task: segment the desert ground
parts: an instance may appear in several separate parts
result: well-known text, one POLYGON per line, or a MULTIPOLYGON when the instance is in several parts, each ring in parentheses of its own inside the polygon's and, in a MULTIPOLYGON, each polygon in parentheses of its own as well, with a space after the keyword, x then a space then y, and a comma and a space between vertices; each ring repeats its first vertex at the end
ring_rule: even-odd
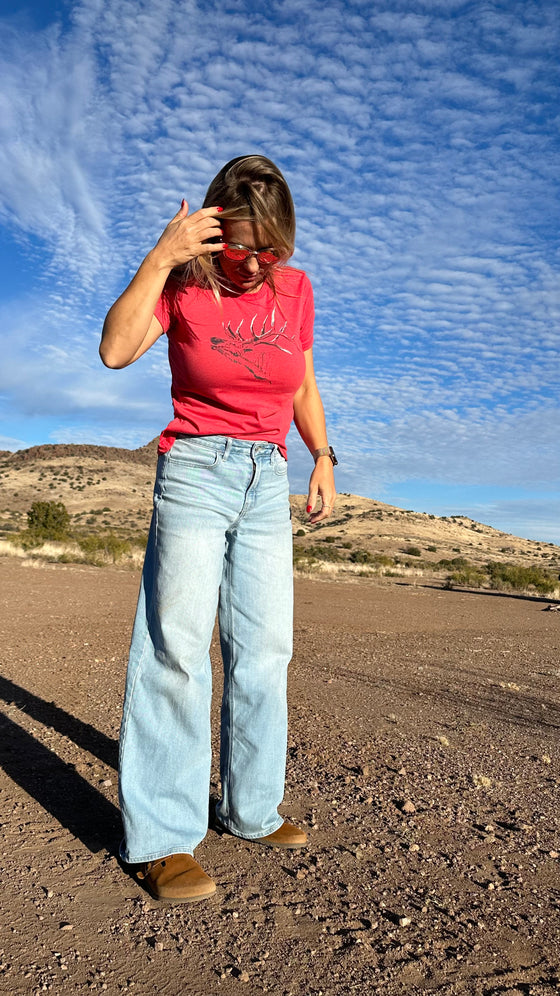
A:
MULTIPOLYGON (((297 579, 295 653, 290 675, 290 731, 285 814, 309 830, 309 848, 298 853, 267 850, 210 830, 196 856, 219 886, 214 899, 194 905, 157 905, 118 862, 120 832, 116 776, 117 738, 128 643, 139 578, 137 570, 37 563, 0 558, 3 770, 0 775, 3 869, 0 956, 0 989, 15 996, 46 993, 218 994, 269 993, 279 996, 343 996, 362 993, 538 996, 560 990, 559 678, 560 612, 545 611, 547 602, 494 594, 443 590, 402 579, 297 579)), ((220 693, 220 658, 215 640, 215 731, 220 693)), ((211 793, 218 791, 217 741, 211 793)))

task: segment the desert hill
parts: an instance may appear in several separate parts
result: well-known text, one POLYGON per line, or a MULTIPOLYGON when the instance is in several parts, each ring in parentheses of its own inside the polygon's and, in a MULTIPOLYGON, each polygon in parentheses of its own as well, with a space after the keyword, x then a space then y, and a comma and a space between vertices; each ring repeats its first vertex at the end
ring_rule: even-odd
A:
MULTIPOLYGON (((335 512, 328 523, 312 529, 307 525, 304 496, 293 495, 291 500, 296 548, 300 556, 310 550, 323 551, 322 569, 335 570, 360 557, 396 558, 401 568, 411 572, 422 563, 423 569, 444 559, 464 558, 476 566, 489 561, 508 561, 550 569, 557 573, 560 566, 560 547, 550 543, 527 540, 505 533, 462 516, 442 517, 402 509, 378 501, 349 494, 340 494, 335 512)), ((15 452, 0 452, 0 529, 4 534, 25 528, 27 511, 34 500, 62 501, 71 515, 73 529, 86 532, 110 530, 121 536, 146 532, 149 523, 157 440, 135 450, 84 444, 42 445, 15 452)))
POLYGON ((55 461, 66 458, 78 461, 82 458, 91 458, 95 460, 113 460, 119 462, 128 462, 152 465, 156 457, 158 440, 156 438, 143 447, 132 450, 124 448, 102 446, 91 444, 47 444, 35 446, 14 452, 10 451, 0 451, 0 463, 7 461, 14 467, 31 462, 40 461, 55 461))

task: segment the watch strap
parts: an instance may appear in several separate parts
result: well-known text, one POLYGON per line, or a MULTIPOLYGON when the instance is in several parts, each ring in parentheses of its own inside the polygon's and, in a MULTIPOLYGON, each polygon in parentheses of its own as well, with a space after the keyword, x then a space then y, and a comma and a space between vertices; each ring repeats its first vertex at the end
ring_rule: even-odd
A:
POLYGON ((313 453, 313 456, 315 463, 319 457, 324 456, 329 456, 334 467, 339 463, 338 462, 332 446, 327 446, 316 449, 313 453))

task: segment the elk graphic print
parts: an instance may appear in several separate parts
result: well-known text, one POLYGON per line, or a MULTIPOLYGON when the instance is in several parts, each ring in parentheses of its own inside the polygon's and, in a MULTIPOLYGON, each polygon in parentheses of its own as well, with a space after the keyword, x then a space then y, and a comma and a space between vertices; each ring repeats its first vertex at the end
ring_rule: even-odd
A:
POLYGON ((266 315, 262 324, 257 325, 257 316, 252 317, 248 329, 243 318, 234 329, 230 321, 223 325, 224 337, 211 336, 211 348, 216 350, 234 363, 244 366, 257 380, 270 382, 270 367, 273 357, 273 351, 278 350, 291 355, 293 350, 287 347, 295 341, 295 335, 290 336, 286 333, 287 321, 278 328, 276 324, 276 310, 274 307, 271 313, 266 315))

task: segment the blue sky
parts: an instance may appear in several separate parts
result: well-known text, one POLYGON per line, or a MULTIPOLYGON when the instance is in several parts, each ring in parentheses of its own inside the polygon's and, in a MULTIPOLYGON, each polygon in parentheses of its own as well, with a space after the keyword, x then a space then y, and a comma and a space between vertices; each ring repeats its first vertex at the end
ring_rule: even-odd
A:
MULTIPOLYGON (((338 488, 405 507, 440 514, 463 514, 525 537, 560 542, 559 427, 559 201, 558 194, 560 9, 556 0, 507 2, 444 0, 254 0, 102 0, 44 5, 17 2, 0 19, 0 316, 3 344, 0 390, 0 448, 13 449, 41 443, 74 441, 136 447, 156 436, 172 414, 164 342, 126 371, 107 371, 98 360, 97 347, 103 316, 184 196, 195 209, 220 165, 235 155, 260 152, 277 161, 292 187, 298 217, 297 264, 309 272, 316 294, 316 366, 333 444, 339 456, 338 488)), ((292 491, 305 491, 310 460, 295 438, 290 447, 292 491)))

